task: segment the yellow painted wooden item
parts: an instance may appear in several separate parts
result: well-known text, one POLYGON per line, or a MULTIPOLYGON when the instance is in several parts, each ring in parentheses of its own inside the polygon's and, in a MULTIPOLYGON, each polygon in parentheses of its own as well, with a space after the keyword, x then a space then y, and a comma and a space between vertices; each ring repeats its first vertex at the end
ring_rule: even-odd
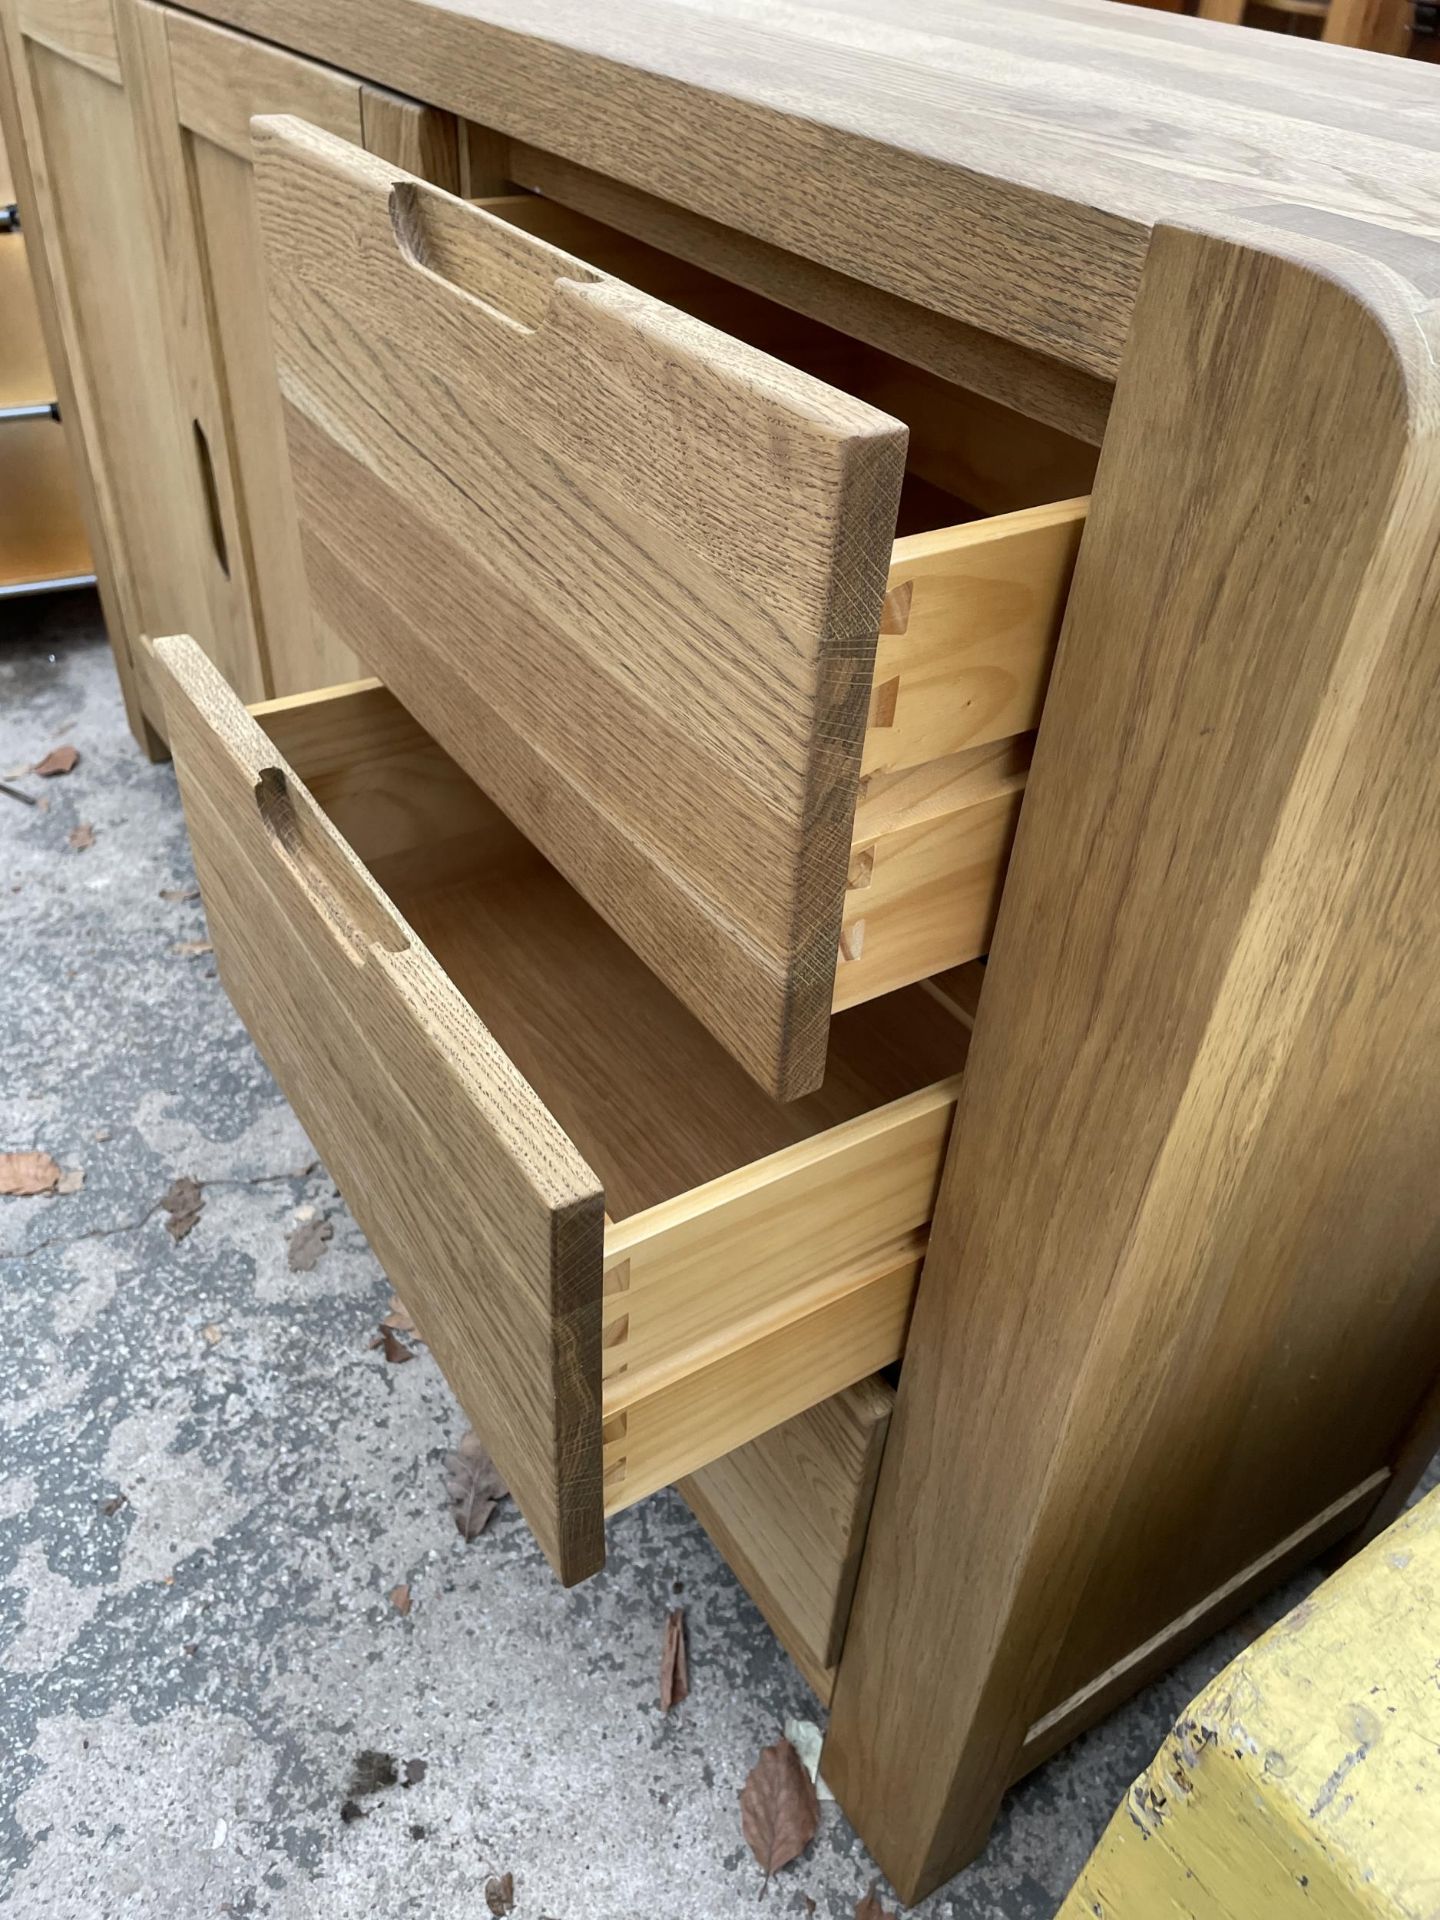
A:
POLYGON ((1430 1920, 1440 1905, 1440 1492, 1419 1504, 1227 1668, 1181 1717, 1150 1768, 1135 1782, 1069 1897, 1058 1920, 1409 1920, 1430 1920))

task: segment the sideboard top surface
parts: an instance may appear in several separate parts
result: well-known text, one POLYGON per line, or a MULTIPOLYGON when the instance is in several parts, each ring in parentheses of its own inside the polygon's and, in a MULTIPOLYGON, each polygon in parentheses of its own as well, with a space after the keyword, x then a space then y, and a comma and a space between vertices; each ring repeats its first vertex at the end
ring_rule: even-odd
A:
POLYGON ((190 0, 192 10, 339 65, 1103 377, 1114 377, 1152 227, 1163 222, 1274 237, 1275 251, 1337 250, 1392 270, 1428 302, 1440 284, 1440 71, 1428 65, 1094 0, 583 0, 190 0))

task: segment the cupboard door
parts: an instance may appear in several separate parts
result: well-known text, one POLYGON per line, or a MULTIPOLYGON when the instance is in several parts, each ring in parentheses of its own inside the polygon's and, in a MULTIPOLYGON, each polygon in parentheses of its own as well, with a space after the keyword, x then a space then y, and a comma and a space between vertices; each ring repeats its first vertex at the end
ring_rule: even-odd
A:
POLYGON ((236 689, 251 698, 286 695, 353 678, 362 670, 349 647, 311 620, 272 351, 262 248, 253 192, 249 120, 258 113, 290 113, 452 185, 458 177, 458 131, 453 118, 276 47, 145 0, 119 0, 126 49, 143 78, 147 164, 155 223, 167 253, 176 377, 194 411, 212 416, 211 443, 225 455, 216 472, 216 497, 246 580, 261 685, 236 689))
POLYGON ((145 212, 141 154, 112 11, 103 0, 28 0, 3 14, 12 121, 7 130, 19 164, 31 255, 38 256, 53 323, 52 356, 65 362, 59 391, 72 451, 85 465, 82 488, 89 498, 92 537, 116 653, 137 733, 160 720, 159 704, 145 694, 136 651, 141 638, 188 630, 237 686, 257 686, 243 597, 233 591, 206 481, 209 450, 201 430, 181 423, 162 345, 168 331, 161 262, 145 212))

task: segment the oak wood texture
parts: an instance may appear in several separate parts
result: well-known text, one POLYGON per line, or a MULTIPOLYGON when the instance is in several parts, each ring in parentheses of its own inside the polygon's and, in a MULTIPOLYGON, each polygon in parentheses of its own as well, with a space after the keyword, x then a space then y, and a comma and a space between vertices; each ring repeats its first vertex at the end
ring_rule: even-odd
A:
POLYGON ((92 567, 80 517, 70 462, 59 423, 50 416, 0 422, 0 587, 18 587, 68 579, 87 579, 92 567))
POLYGON ((1258 1912, 1285 1920, 1322 1913, 1337 1920, 1403 1920, 1432 1911, 1440 1772, 1433 1732, 1435 1646, 1440 1634, 1440 1495, 1432 1494, 1229 1665, 1179 1717, 1149 1768, 1134 1782, 1063 1906, 1057 1920, 1149 1920, 1154 1914, 1183 1912, 1200 1920, 1247 1920, 1258 1912))
MULTIPOLYGON (((399 693, 765 1085, 792 1096, 819 1079, 825 1007, 815 976, 839 904, 830 1005, 848 1007, 979 955, 988 942, 1024 781, 1024 752, 975 759, 975 749, 1028 734, 1037 722, 1086 503, 1045 504, 892 543, 874 684, 865 686, 866 636, 802 630, 815 592, 850 606, 848 522, 775 532, 789 480, 746 487, 755 451, 717 436, 713 461, 678 476, 710 510, 706 529, 630 519, 617 552, 618 439, 576 441, 545 380, 563 395, 589 349, 570 343, 560 299, 533 336, 475 333, 476 298, 539 310, 539 294, 504 292, 532 234, 617 299, 666 298, 672 335, 687 314, 733 333, 705 347, 716 367, 758 345, 850 389, 877 390, 912 427, 909 446, 924 478, 1007 504, 1092 473, 1090 448, 990 405, 536 194, 488 201, 478 212, 432 202, 436 242, 473 255, 462 290, 408 264, 387 211, 404 182, 287 130, 267 190, 275 254, 272 275, 320 631, 356 643, 399 693), (426 297, 434 317, 430 384, 413 372, 401 315, 426 297), (519 444, 536 406, 568 480, 564 506, 536 489, 555 461, 519 444), (526 352, 561 370, 518 387, 496 412, 494 364, 524 366, 526 352), (347 246, 359 208, 374 237, 359 286, 347 246), (781 577, 800 571, 816 581, 798 610, 780 617, 781 577), (718 579, 702 547, 718 533, 747 547, 718 579), (316 310, 356 314, 341 353, 316 310), (546 563, 538 567, 527 516, 546 515, 546 563), (843 874, 834 874, 837 834, 849 825, 852 848, 843 874), (878 783, 860 838, 851 815, 878 783), (777 612, 757 620, 755 593, 777 612)), ((627 375, 648 427, 671 379, 645 348, 627 375)), ((795 408, 772 362, 768 410, 795 408)), ((648 512, 678 518, 663 487, 648 512)), ((934 510, 969 511, 941 488, 934 510)), ((842 422, 849 402, 827 387, 842 422)))
POLYGON ((0 100, 37 298, 83 520, 132 729, 152 757, 164 753, 158 700, 147 698, 134 654, 142 635, 185 627, 206 633, 206 600, 193 556, 203 533, 192 485, 191 456, 179 441, 171 395, 152 348, 163 332, 157 257, 144 219, 140 159, 121 79, 114 19, 106 0, 4 0, 0 13, 4 50, 0 100))
POLYGON ((211 452, 219 513, 228 549, 230 593, 246 609, 242 658, 219 665, 250 701, 336 683, 360 671, 355 655, 343 641, 310 620, 265 296, 265 270, 251 175, 250 119, 258 113, 285 111, 452 186, 458 182, 458 131, 453 117, 311 60, 145 0, 114 0, 144 147, 154 226, 163 239, 171 323, 166 343, 183 413, 201 420, 211 452))
POLYGON ((874 1375, 680 1481, 680 1491, 823 1703, 829 1702, 895 1393, 884 1379, 874 1375))
POLYGON ((585 0, 309 0, 197 0, 193 9, 325 58, 344 46, 348 65, 376 80, 884 291, 1109 381, 1116 376, 1152 227, 1165 222, 1212 224, 1241 209, 1282 231, 1301 207, 1414 233, 1436 234, 1435 159, 1424 131, 1432 110, 1434 77, 1413 65, 1093 0, 930 0, 899 15, 889 0, 848 0, 825 8, 796 0, 628 0, 600 8, 585 0))
POLYGON ((426 736, 393 695, 372 683, 260 708, 346 823, 353 845, 189 640, 155 647, 216 958, 229 991, 563 1578, 583 1578, 603 1557, 601 1519, 899 1358, 959 1083, 920 1084, 933 1071, 956 1073, 970 1032, 941 999, 917 989, 838 1024, 826 1087, 792 1108, 766 1096, 512 827, 426 736), (388 898, 361 863, 357 848, 394 882, 388 898))
POLYGON ((856 1004, 982 954, 989 941, 1025 780, 1030 737, 1038 721, 1088 502, 1044 499, 1063 485, 1093 480, 1094 450, 884 354, 865 349, 829 326, 791 317, 770 298, 743 297, 731 284, 679 257, 533 193, 484 201, 487 210, 674 305, 866 398, 881 400, 911 427, 902 519, 971 510, 966 501, 997 509, 989 518, 902 535, 892 547, 861 765, 833 1000, 836 1009, 856 1004), (917 467, 931 485, 914 485, 917 467))
POLYGON ((598 1180, 423 946, 418 942, 225 684, 189 641, 163 641, 156 648, 165 678, 167 719, 217 963, 227 990, 325 1160, 562 1579, 581 1579, 603 1562, 599 1474, 599 1271, 604 1209, 598 1180))
POLYGON ((818 1084, 823 1068, 861 735, 904 456, 900 423, 349 147, 291 122, 262 122, 257 141, 273 321, 315 618, 344 637, 678 994, 770 1088, 790 1097, 818 1084))
POLYGON ((1440 1092, 1440 839, 1436 400, 1429 249, 1410 241, 1384 265, 1345 251, 1357 236, 1344 225, 1279 242, 1273 228, 1157 233, 1116 394, 1019 827, 836 1693, 825 1773, 907 1898, 933 1887, 976 1849, 1031 1729, 1353 1490, 1391 1468, 1430 1391, 1440 1350, 1440 1092))
POLYGON ((1102 438, 1111 395, 1110 383, 855 279, 678 206, 535 147, 506 142, 502 166, 514 182, 653 245, 914 364, 958 386, 1098 446, 1102 438))

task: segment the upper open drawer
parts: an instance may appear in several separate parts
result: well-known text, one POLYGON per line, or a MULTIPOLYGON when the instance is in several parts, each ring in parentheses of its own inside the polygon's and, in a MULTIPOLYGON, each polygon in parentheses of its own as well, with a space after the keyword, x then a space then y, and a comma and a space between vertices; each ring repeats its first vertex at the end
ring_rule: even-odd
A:
MULTIPOLYGON (((820 1083, 831 1012, 983 952, 1024 777, 1026 729, 1033 726, 1083 514, 1083 500, 998 522, 895 542, 908 454, 906 424, 767 347, 770 305, 613 234, 624 279, 591 262, 608 230, 558 208, 560 247, 537 231, 548 203, 469 205, 292 119, 254 123, 277 355, 314 617, 359 654, 747 1070, 783 1099, 820 1083), (956 619, 968 692, 943 686, 956 619), (979 633, 962 631, 966 598, 982 607, 979 633)), ((911 474, 926 529, 967 512, 943 487, 911 474)))
POLYGON ((923 985, 838 1017, 823 1089, 787 1107, 763 1092, 384 689, 372 683, 263 705, 258 726, 190 640, 162 641, 155 650, 195 858, 221 979, 558 1571, 574 1581, 601 1564, 604 1516, 706 1465, 895 1360, 901 1352, 969 1038, 956 994, 923 985))

